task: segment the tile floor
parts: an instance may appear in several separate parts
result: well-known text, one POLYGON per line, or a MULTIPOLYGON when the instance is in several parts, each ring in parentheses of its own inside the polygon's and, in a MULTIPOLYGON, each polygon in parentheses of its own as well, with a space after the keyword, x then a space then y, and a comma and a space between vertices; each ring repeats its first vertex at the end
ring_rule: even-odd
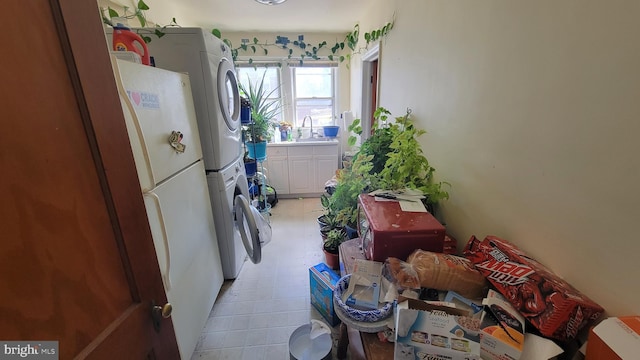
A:
MULTIPOLYGON (((312 319, 322 319, 321 315, 310 304, 308 268, 324 261, 324 256, 321 247, 321 239, 316 219, 322 212, 319 197, 305 199, 281 199, 271 211, 272 241, 263 248, 262 261, 256 265, 246 261, 236 281, 225 281, 216 301, 192 359, 273 360, 282 360, 289 359, 288 342, 290 334, 299 326, 308 323, 312 319)), ((336 326, 334 332, 340 327, 336 326)))

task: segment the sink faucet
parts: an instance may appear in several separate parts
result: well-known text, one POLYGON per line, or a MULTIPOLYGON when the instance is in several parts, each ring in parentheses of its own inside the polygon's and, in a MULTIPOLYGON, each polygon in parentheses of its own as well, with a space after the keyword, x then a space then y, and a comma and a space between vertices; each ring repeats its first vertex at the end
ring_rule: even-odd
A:
POLYGON ((311 116, 309 115, 308 115, 303 118, 302 128, 303 127, 305 127, 306 119, 309 118, 310 122, 310 137, 313 137, 313 121, 311 116))

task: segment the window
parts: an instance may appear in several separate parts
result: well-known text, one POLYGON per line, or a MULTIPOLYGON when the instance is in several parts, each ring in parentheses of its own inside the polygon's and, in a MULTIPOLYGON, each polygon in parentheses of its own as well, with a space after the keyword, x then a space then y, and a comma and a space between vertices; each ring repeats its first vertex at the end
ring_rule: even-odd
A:
MULTIPOLYGON (((295 120, 294 127, 298 127, 302 126, 303 120, 306 116, 310 116, 313 122, 313 126, 321 127, 327 125, 334 125, 334 82, 334 67, 292 67, 294 107, 294 116, 295 120)), ((306 126, 311 126, 307 122, 306 126)))
MULTIPOLYGON (((334 64, 312 65, 301 67, 284 63, 261 63, 253 62, 252 64, 244 63, 236 64, 236 70, 238 81, 243 87, 247 87, 250 82, 254 84, 259 83, 265 73, 264 84, 268 91, 278 88, 270 97, 274 99, 281 98, 283 106, 280 113, 276 118, 276 122, 285 121, 292 124, 294 128, 301 127, 305 116, 311 116, 315 131, 326 125, 333 125, 336 111, 336 98, 337 68, 334 64)), ((311 126, 308 120, 305 127, 311 126)))
MULTIPOLYGON (((253 86, 260 83, 264 75, 263 85, 266 94, 271 94, 267 99, 274 100, 281 98, 282 88, 281 89, 280 72, 278 67, 246 67, 238 66, 236 70, 238 81, 247 90, 250 82, 253 86)), ((274 120, 278 122, 282 120, 283 116, 280 111, 276 116, 274 120)))

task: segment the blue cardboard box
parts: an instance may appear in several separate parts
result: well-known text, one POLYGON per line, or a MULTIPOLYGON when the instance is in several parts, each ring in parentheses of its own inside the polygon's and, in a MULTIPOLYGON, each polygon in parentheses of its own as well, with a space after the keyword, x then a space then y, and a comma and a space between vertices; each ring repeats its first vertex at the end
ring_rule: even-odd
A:
POLYGON ((322 263, 309 268, 310 282, 310 299, 311 303, 321 314, 332 327, 340 323, 340 319, 336 315, 333 304, 333 292, 337 283, 340 278, 334 271, 325 264, 322 263))

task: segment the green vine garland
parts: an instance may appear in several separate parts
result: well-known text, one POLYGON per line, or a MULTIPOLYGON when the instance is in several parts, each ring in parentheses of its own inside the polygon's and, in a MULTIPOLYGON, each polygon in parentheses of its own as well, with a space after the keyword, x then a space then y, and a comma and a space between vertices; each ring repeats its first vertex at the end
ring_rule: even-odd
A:
MULTIPOLYGON (((305 59, 319 60, 324 57, 330 61, 337 61, 341 63, 345 61, 350 62, 352 54, 358 54, 364 49, 368 49, 369 44, 379 40, 387 35, 393 27, 393 21, 386 23, 383 27, 364 33, 365 47, 357 48, 360 32, 359 24, 355 25, 352 31, 348 33, 342 41, 338 41, 329 49, 327 40, 314 45, 306 43, 303 35, 299 35, 297 40, 291 41, 286 36, 276 36, 276 40, 272 43, 267 41, 261 42, 256 36, 251 40, 243 39, 241 44, 235 48, 229 39, 222 39, 222 32, 218 29, 212 29, 211 34, 221 39, 230 47, 234 63, 242 53, 242 55, 257 55, 260 49, 261 56, 267 56, 270 48, 288 49, 287 59, 297 59, 302 66, 305 59), (346 48, 350 49, 350 53, 343 55, 339 53, 346 48)), ((127 12, 131 9, 125 5, 122 15, 110 7, 101 9, 101 15, 104 23, 113 27, 112 18, 137 19, 142 29, 135 29, 147 44, 153 40, 149 35, 151 31, 144 29, 148 23, 145 13, 150 7, 142 0, 138 0, 136 7, 131 14, 127 12)), ((173 17, 170 24, 164 26, 156 25, 152 32, 159 38, 165 35, 163 29, 170 26, 179 26, 173 17)), ((248 61, 251 65, 254 60, 250 56, 248 61)))
MULTIPOLYGON (((276 40, 272 43, 267 41, 261 42, 256 36, 251 40, 247 39, 243 39, 241 44, 236 48, 228 38, 222 39, 222 32, 218 29, 214 29, 210 32, 215 36, 223 40, 231 50, 233 60, 237 62, 239 55, 254 55, 267 56, 269 53, 269 48, 288 49, 287 59, 297 59, 302 66, 305 59, 319 60, 325 58, 331 61, 337 61, 341 63, 350 60, 352 54, 360 53, 363 49, 367 49, 370 43, 378 40, 387 35, 393 27, 393 22, 389 22, 382 27, 363 34, 366 44, 363 48, 357 48, 360 30, 358 24, 355 25, 353 30, 346 35, 344 40, 337 42, 329 49, 327 40, 314 45, 304 42, 304 35, 299 35, 297 40, 291 41, 286 36, 276 36, 276 40), (344 55, 338 53, 346 48, 352 51, 344 55)), ((249 56, 248 63, 252 64, 255 60, 249 56)))

